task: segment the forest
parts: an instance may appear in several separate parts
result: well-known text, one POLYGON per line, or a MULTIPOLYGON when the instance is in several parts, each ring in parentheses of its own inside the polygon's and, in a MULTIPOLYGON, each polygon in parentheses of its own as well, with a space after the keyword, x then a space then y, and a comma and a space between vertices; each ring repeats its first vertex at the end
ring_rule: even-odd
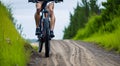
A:
POLYGON ((70 12, 70 23, 68 27, 65 27, 64 31, 64 35, 63 39, 68 39, 81 40, 91 42, 93 42, 103 47, 108 50, 113 50, 117 52, 118 53, 120 53, 120 44, 119 46, 120 40, 120 35, 119 37, 120 31, 120 0, 107 0, 106 2, 102 2, 102 6, 105 8, 100 8, 100 5, 97 4, 98 1, 96 0, 82 0, 82 3, 78 3, 75 9, 74 10, 74 14, 71 14, 70 12))

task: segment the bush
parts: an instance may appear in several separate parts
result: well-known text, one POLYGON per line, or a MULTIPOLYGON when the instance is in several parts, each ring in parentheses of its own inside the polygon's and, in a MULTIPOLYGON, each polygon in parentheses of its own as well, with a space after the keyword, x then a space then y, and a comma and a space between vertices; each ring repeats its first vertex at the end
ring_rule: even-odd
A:
POLYGON ((119 22, 120 18, 120 17, 114 17, 116 18, 111 21, 107 22, 106 23, 106 24, 100 27, 102 28, 99 29, 99 33, 103 33, 107 32, 111 33, 112 32, 118 28, 119 28, 120 24, 120 20, 119 22))
POLYGON ((95 17, 91 17, 88 23, 87 23, 85 28, 81 29, 79 29, 79 32, 78 30, 76 37, 75 35, 74 39, 81 39, 86 38, 90 36, 96 32, 100 30, 99 29, 102 24, 101 20, 101 16, 93 16, 95 17))

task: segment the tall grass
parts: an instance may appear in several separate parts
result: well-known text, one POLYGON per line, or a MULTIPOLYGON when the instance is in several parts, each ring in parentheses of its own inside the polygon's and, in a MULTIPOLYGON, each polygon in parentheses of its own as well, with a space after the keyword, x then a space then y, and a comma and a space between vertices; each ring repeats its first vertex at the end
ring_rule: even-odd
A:
POLYGON ((79 29, 79 30, 75 37, 74 36, 75 41, 77 39, 82 39, 86 38, 90 36, 99 30, 99 29, 102 24, 102 22, 100 22, 101 16, 94 16, 92 17, 91 17, 88 23, 87 23, 85 28, 81 29, 79 29))
POLYGON ((113 50, 119 53, 120 53, 120 17, 116 17, 112 19, 114 20, 105 23, 101 22, 102 23, 98 23, 100 18, 98 15, 96 18, 96 15, 94 18, 90 19, 90 20, 86 26, 86 27, 81 30, 81 28, 78 32, 78 34, 73 38, 76 40, 77 40, 81 39, 85 41, 94 42, 98 44, 108 50, 113 50), (97 18, 97 21, 96 19, 97 18))
POLYGON ((112 50, 118 52, 116 53, 120 53, 120 28, 111 33, 99 34, 97 33, 88 38, 84 39, 84 41, 95 42, 106 49, 107 50, 112 50))
POLYGON ((20 36, 15 28, 15 25, 14 27, 12 20, 8 17, 10 16, 9 12, 5 6, 1 3, 0 4, 0 66, 26 66, 28 56, 26 54, 24 46, 25 42, 23 38, 20 37, 22 36, 20 36))

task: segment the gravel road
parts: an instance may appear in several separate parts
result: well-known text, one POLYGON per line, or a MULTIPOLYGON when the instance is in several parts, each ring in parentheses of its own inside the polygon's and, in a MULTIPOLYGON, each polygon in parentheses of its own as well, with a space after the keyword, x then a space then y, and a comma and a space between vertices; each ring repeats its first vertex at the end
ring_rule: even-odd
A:
MULTIPOLYGON (((41 53, 37 53, 33 52, 32 56, 31 54, 31 59, 29 64, 27 65, 30 66, 120 66, 120 55, 114 54, 115 53, 105 51, 96 45, 80 41, 66 40, 51 40, 51 49, 50 56, 49 58, 45 58, 44 53, 45 55, 45 52, 44 47, 41 53)), ((36 43, 31 44, 34 46, 38 46, 38 44, 36 43)))

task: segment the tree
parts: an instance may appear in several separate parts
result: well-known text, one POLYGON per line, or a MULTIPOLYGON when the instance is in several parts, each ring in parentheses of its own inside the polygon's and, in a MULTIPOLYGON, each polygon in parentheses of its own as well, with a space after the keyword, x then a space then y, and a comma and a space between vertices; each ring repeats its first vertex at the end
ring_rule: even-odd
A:
POLYGON ((97 13, 99 9, 99 8, 96 3, 98 1, 94 0, 90 0, 90 2, 86 0, 82 0, 82 5, 78 5, 80 4, 78 2, 77 5, 75 9, 74 10, 74 14, 71 14, 70 12, 70 22, 69 26, 65 28, 64 33, 64 37, 62 38, 66 39, 70 39, 74 37, 79 29, 84 28, 86 23, 87 23, 89 18, 90 12, 92 12, 92 14, 95 13, 97 13))
POLYGON ((88 21, 89 13, 89 2, 86 0, 82 0, 82 4, 84 5, 82 5, 84 8, 86 18, 87 16, 86 21, 88 21))
POLYGON ((75 36, 79 28, 83 28, 85 25, 85 24, 87 21, 88 16, 86 16, 86 14, 85 7, 83 6, 79 6, 79 3, 77 3, 77 5, 75 9, 74 8, 74 12, 73 16, 70 12, 70 24, 66 29, 65 27, 64 34, 64 39, 69 39, 75 36))
POLYGON ((91 14, 95 14, 93 13, 98 14, 99 14, 99 10, 100 12, 99 7, 96 2, 98 1, 96 0, 90 0, 89 5, 91 14))
POLYGON ((116 15, 120 15, 120 12, 119 14, 120 11, 119 11, 118 11, 120 7, 120 0, 106 0, 108 1, 101 4, 105 7, 105 8, 102 15, 103 19, 103 21, 108 20, 108 21, 112 19, 114 19, 112 18, 116 15))

